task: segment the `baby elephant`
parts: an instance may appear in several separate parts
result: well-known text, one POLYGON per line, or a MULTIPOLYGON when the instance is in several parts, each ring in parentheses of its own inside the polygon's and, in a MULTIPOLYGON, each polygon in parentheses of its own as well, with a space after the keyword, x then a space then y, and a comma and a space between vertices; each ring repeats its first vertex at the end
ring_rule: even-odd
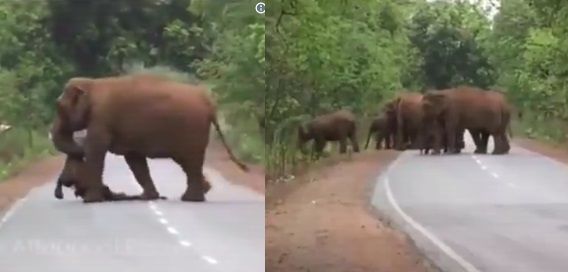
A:
POLYGON ((366 142, 365 149, 367 149, 372 135, 375 134, 376 144, 375 148, 378 150, 381 149, 382 144, 383 140, 385 144, 385 149, 390 149, 393 143, 394 137, 393 131, 390 129, 387 116, 381 115, 373 120, 369 129, 369 133, 366 142))
MULTIPOLYGON (((56 187, 54 191, 54 196, 58 199, 63 199, 63 186, 73 188, 75 196, 83 198, 87 189, 82 185, 80 178, 81 177, 84 165, 84 161, 80 158, 71 156, 67 156, 63 169, 57 180, 56 187)), ((104 185, 104 201, 144 200, 140 195, 129 195, 122 193, 113 192, 108 186, 104 185)), ((209 183, 205 181, 204 189, 208 192, 211 187, 209 183)), ((160 195, 159 199, 167 199, 160 195)))
POLYGON ((359 148, 356 135, 356 124, 354 115, 349 110, 340 110, 335 112, 319 116, 315 118, 304 126, 300 126, 298 129, 298 144, 300 149, 303 150, 304 144, 310 140, 314 140, 313 150, 316 152, 316 156, 320 157, 322 152, 326 145, 327 141, 338 141, 340 145, 340 153, 345 153, 347 150, 347 144, 348 138, 351 143, 354 152, 359 152, 359 148))

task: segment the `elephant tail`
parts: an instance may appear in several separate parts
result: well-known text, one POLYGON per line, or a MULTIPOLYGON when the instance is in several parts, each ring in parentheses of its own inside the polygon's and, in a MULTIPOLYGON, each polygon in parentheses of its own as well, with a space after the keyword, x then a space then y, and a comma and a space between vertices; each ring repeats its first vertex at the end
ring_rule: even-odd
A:
POLYGON ((231 160, 240 168, 247 173, 249 170, 248 166, 236 158, 231 149, 226 142, 224 135, 221 130, 218 121, 216 114, 213 114, 212 122, 214 125, 215 129, 217 132, 223 145, 227 151, 229 155, 231 160))
POLYGON ((510 138, 513 138, 513 133, 510 123, 507 125, 507 131, 509 135, 510 138))
POLYGON ((507 107, 503 108, 501 113, 502 117, 502 122, 504 122, 506 126, 506 131, 509 137, 512 138, 513 138, 513 133, 511 125, 511 112, 514 111, 515 111, 515 109, 511 107, 507 107))

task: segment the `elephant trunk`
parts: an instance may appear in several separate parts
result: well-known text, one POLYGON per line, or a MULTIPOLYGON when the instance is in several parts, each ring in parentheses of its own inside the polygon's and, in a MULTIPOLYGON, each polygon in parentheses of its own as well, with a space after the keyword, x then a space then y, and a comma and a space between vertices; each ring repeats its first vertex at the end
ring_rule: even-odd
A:
POLYGON ((73 131, 68 129, 64 127, 58 117, 54 123, 50 132, 51 139, 56 149, 63 153, 64 153, 71 157, 80 159, 82 160, 84 156, 84 151, 82 147, 74 141, 73 136, 73 131))

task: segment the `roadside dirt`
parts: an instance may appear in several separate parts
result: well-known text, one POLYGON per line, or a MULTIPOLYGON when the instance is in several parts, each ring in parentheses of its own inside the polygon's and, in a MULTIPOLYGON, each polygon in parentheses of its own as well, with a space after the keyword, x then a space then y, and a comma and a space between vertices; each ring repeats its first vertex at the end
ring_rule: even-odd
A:
POLYGON ((25 195, 30 189, 44 184, 52 180, 57 175, 58 175, 63 166, 64 160, 64 156, 56 156, 40 160, 34 163, 14 176, 4 181, 0 182, 0 215, 14 202, 25 195))
POLYGON ((297 271, 326 272, 417 272, 434 270, 412 245, 405 235, 388 227, 376 218, 367 202, 372 190, 372 182, 384 168, 396 158, 398 152, 380 151, 354 155, 351 159, 345 159, 335 165, 322 167, 285 185, 270 186, 267 193, 269 200, 266 213, 266 271, 275 272, 293 272, 297 271))
POLYGON ((543 155, 554 159, 561 162, 568 164, 568 144, 556 144, 546 143, 540 142, 536 140, 525 138, 514 138, 513 143, 531 151, 536 152, 543 155))
MULTIPOLYGON (((24 196, 33 188, 53 181, 60 172, 63 166, 65 157, 62 155, 51 157, 33 163, 18 174, 6 180, 0 182, 0 214, 2 214, 16 201, 24 196)), ((247 173, 242 171, 231 162, 226 152, 220 144, 213 141, 208 148, 207 153, 206 165, 215 169, 230 181, 240 185, 246 186, 262 194, 264 193, 264 171, 262 167, 248 164, 252 171, 247 173)))
POLYGON ((244 172, 231 161, 228 154, 222 145, 222 144, 216 141, 212 141, 208 147, 206 158, 206 166, 209 166, 219 171, 226 179, 240 185, 246 186, 264 195, 265 191, 265 174, 263 166, 246 163, 250 170, 249 172, 244 172))

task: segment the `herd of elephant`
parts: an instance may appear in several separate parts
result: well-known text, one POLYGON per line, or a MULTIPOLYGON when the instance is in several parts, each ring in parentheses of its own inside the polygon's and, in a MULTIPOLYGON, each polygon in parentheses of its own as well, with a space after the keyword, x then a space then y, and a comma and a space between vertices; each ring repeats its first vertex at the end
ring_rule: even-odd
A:
POLYGON ((139 74, 135 75, 100 78, 73 78, 69 80, 57 102, 57 114, 50 132, 51 138, 56 148, 67 155, 64 167, 58 179, 54 194, 57 199, 63 198, 62 186, 74 188, 76 196, 82 197, 84 202, 92 202, 139 199, 148 200, 165 198, 158 193, 150 174, 146 158, 169 158, 181 166, 187 177, 187 188, 181 198, 182 201, 205 201, 205 195, 212 187, 203 174, 205 151, 209 141, 209 134, 211 123, 216 130, 232 161, 236 163, 242 170, 247 171, 248 167, 236 158, 227 144, 218 124, 215 104, 204 86, 185 84, 169 80, 160 76, 139 74), (113 192, 102 180, 105 157, 108 152, 123 156, 131 171, 143 190, 141 195, 129 195, 113 192), (84 141, 78 142, 74 139, 74 132, 86 130, 84 141))
MULTIPOLYGON (((386 104, 372 122, 370 126, 365 148, 368 147, 371 136, 375 134, 376 144, 376 149, 381 149, 383 142, 386 149, 394 148, 398 150, 413 149, 419 149, 421 154, 440 154, 442 150, 448 154, 460 153, 465 146, 463 137, 465 130, 468 130, 476 146, 475 153, 480 154, 486 154, 489 136, 494 138, 494 149, 492 154, 507 154, 510 150, 509 137, 512 137, 510 123, 514 108, 507 100, 503 92, 492 90, 484 90, 480 88, 469 86, 459 86, 459 87, 441 90, 431 90, 424 93, 412 92, 402 92, 386 104)), ((298 141, 301 151, 307 141, 314 140, 313 150, 319 158, 328 140, 339 142, 341 153, 346 153, 348 141, 350 142, 354 152, 359 152, 356 118, 354 114, 347 110, 341 110, 319 116, 298 128, 298 141)))

